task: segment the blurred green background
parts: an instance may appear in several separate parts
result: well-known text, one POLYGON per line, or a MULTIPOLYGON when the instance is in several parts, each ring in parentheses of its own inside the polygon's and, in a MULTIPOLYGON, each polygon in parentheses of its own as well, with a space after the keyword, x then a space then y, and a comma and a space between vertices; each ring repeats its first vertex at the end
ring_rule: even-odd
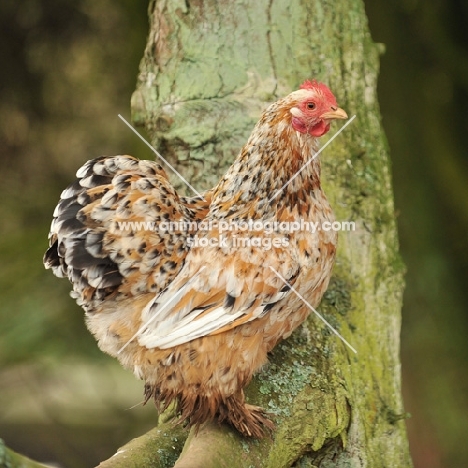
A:
MULTIPOLYGON (((0 220, 0 435, 12 448, 43 461, 54 461, 68 468, 92 466, 110 455, 121 444, 154 425, 154 409, 141 406, 142 385, 112 359, 100 352, 84 325, 82 312, 69 297, 70 286, 43 269, 42 262, 52 212, 62 189, 71 182, 78 167, 86 160, 102 154, 132 154, 151 159, 153 154, 117 119, 117 113, 130 117, 129 104, 144 47, 148 25, 146 0, 21 0, 2 0, 0 7, 0 220)), ((403 315, 402 348, 404 394, 412 454, 416 468, 447 468, 468 466, 468 447, 465 441, 468 430, 468 309, 468 159, 465 138, 468 133, 468 3, 463 0, 365 0, 373 41, 384 43, 387 51, 382 57, 379 90, 383 121, 392 153, 395 196, 402 253, 408 269, 403 315)))

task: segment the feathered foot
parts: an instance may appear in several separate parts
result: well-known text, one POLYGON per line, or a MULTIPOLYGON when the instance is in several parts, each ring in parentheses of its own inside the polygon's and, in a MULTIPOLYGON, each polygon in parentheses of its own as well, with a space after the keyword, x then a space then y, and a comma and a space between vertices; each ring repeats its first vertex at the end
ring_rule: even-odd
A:
POLYGON ((219 409, 219 422, 226 422, 231 425, 245 437, 261 438, 265 436, 265 432, 272 432, 275 428, 275 424, 267 417, 267 413, 260 407, 247 404, 246 405, 243 392, 240 394, 229 397, 222 402, 219 409))
POLYGON ((156 386, 145 384, 145 403, 150 399, 154 399, 159 412, 165 411, 171 403, 175 402, 175 412, 179 417, 175 422, 176 424, 187 423, 190 427, 194 426, 197 431, 202 424, 208 421, 217 420, 221 423, 225 422, 231 425, 245 437, 262 438, 266 433, 275 429, 274 423, 267 417, 267 413, 260 407, 246 404, 244 394, 242 390, 228 397, 217 395, 207 396, 193 393, 183 394, 173 392, 163 393, 156 386))

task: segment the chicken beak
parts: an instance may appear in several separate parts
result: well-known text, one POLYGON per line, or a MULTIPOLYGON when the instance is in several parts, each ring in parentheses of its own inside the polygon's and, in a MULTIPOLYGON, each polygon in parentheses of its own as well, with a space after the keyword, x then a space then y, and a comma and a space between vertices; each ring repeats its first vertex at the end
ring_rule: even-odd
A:
POLYGON ((332 108, 332 110, 321 115, 321 118, 329 120, 334 119, 347 119, 348 117, 347 113, 342 109, 340 108, 332 108))

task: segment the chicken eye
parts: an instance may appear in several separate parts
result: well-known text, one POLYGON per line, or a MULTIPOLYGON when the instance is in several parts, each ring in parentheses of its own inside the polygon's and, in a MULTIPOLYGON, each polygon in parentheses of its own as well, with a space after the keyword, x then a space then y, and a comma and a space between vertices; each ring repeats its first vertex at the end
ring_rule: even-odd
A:
POLYGON ((311 110, 315 109, 316 105, 314 102, 309 102, 307 103, 307 107, 310 111, 311 110))

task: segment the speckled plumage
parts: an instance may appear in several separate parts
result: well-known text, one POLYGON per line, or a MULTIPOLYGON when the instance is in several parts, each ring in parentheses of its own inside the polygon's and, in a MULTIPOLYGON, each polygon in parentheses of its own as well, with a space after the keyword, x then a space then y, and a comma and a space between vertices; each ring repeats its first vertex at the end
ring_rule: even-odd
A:
POLYGON ((145 380, 146 399, 153 398, 161 410, 174 401, 182 420, 196 426, 215 418, 230 423, 246 436, 262 437, 265 428, 274 427, 261 409, 245 404, 243 390, 254 374, 267 360, 267 353, 307 318, 309 309, 274 272, 280 275, 314 306, 318 305, 330 279, 336 248, 336 232, 320 230, 316 232, 244 231, 238 228, 225 232, 205 228, 169 232, 147 229, 120 229, 119 222, 151 222, 157 225, 164 221, 235 222, 255 220, 267 223, 296 221, 317 222, 333 221, 332 211, 321 188, 319 158, 310 163, 276 198, 271 199, 317 151, 319 137, 328 131, 331 119, 346 117, 328 88, 316 82, 306 82, 299 90, 273 104, 265 111, 238 157, 216 187, 203 194, 204 199, 179 197, 169 182, 163 169, 155 162, 138 160, 129 156, 102 157, 88 162, 77 172, 78 180, 63 192, 51 226, 50 245, 43 262, 59 277, 68 277, 73 285, 73 295, 86 312, 87 324, 102 350, 116 357, 139 378, 145 380), (261 242, 277 237, 287 243, 263 249, 261 242), (239 238, 257 237, 260 244, 241 245, 239 238), (217 241, 205 247, 193 245, 194 238, 217 241))

